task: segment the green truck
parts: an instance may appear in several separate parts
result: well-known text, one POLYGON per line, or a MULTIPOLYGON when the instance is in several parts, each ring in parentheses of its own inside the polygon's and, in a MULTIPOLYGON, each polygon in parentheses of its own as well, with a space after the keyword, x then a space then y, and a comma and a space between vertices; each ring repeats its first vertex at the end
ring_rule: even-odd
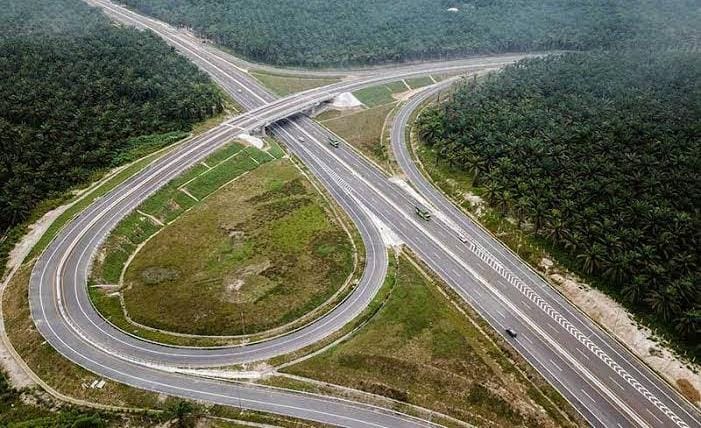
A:
POLYGON ((340 144, 341 143, 337 140, 333 138, 329 138, 328 141, 329 145, 330 145, 335 148, 338 148, 340 144))
POLYGON ((431 220, 431 213, 425 207, 418 205, 415 206, 415 211, 418 216, 427 221, 431 220))

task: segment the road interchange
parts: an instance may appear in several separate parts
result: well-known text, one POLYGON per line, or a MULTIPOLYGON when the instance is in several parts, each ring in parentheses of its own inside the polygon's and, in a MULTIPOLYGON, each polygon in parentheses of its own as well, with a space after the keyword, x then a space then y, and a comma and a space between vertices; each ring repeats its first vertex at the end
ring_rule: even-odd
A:
MULTIPOLYGON (((425 422, 362 405, 317 397, 305 402, 305 396, 177 374, 176 368, 218 366, 265 359, 301 348, 328 336, 360 313, 373 297, 386 272, 386 251, 370 213, 392 229, 431 268, 500 332, 507 324, 522 333, 512 345, 564 394, 593 426, 700 426, 698 412, 622 347, 552 290, 541 278, 457 210, 419 176, 398 156, 402 168, 438 215, 428 224, 412 215, 413 206, 422 198, 395 183, 346 144, 334 150, 325 143, 332 134, 306 117, 293 115, 343 92, 425 73, 470 72, 497 67, 522 58, 518 55, 445 64, 420 65, 387 70, 277 100, 239 67, 185 35, 104 1, 92 1, 123 22, 146 27, 160 35, 208 73, 248 111, 179 147, 96 202, 68 225, 41 256, 33 272, 30 287, 30 304, 37 327, 50 344, 70 360, 103 376, 138 387, 186 397, 247 407, 339 425, 378 426, 421 425, 425 422), (168 181, 239 134, 266 126, 308 167, 353 220, 365 243, 368 261, 361 283, 344 303, 314 323, 288 335, 248 346, 211 349, 167 347, 132 337, 103 320, 91 306, 85 286, 89 264, 100 243, 121 218, 168 181), (456 235, 468 236, 471 242, 466 245, 456 235)), ((419 105, 413 99, 395 120, 393 149, 399 150, 408 112, 419 105)))

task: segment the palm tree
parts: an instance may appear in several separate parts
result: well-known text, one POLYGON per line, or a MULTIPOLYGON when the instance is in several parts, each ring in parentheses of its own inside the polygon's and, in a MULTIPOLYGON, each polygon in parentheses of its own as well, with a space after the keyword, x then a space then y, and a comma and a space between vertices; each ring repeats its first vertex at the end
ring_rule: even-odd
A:
POLYGON ((599 270, 606 254, 605 249, 600 243, 595 243, 585 249, 583 253, 577 255, 577 258, 581 260, 583 270, 587 273, 591 274, 592 273, 599 270))
POLYGON ((420 117, 418 121, 418 134, 420 139, 427 144, 430 145, 434 144, 437 139, 442 136, 444 131, 443 126, 443 122, 441 118, 439 110, 435 109, 431 109, 424 112, 420 117))
POLYGON ((603 274, 609 280, 617 284, 626 280, 630 274, 631 260, 631 255, 627 252, 615 252, 605 263, 603 274))
POLYGON ((701 307, 698 306, 693 309, 684 312, 681 316, 676 319, 675 329, 681 334, 692 339, 701 335, 701 307))
POLYGON ((482 195, 488 202, 494 204, 497 199, 497 196, 502 192, 502 188, 497 184, 493 181, 489 181, 483 186, 484 190, 482 195))
POLYGON ((669 287, 659 290, 656 289, 649 292, 644 300, 655 312, 657 315, 661 316, 663 320, 670 321, 674 314, 678 313, 681 307, 677 294, 673 287, 669 287))
POLYGON ((562 219, 561 212, 557 209, 552 209, 549 216, 545 221, 545 236, 549 239, 554 243, 560 243, 566 238, 567 232, 564 221, 562 219))
POLYGON ((481 173, 486 170, 486 161, 482 157, 477 154, 471 152, 467 154, 467 165, 472 174, 473 184, 475 186, 479 186, 481 183, 481 173))
POLYGON ((644 294, 647 288, 647 277, 643 275, 636 275, 631 282, 627 284, 622 288, 621 293, 625 301, 632 304, 637 304, 641 301, 644 294))

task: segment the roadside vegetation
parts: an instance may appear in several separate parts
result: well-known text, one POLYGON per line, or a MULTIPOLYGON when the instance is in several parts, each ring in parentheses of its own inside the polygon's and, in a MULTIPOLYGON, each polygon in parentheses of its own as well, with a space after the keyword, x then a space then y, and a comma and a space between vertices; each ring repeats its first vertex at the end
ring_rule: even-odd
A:
POLYGON ((388 117, 395 108, 404 94, 411 90, 417 89, 433 83, 433 79, 429 76, 419 79, 407 79, 362 89, 352 94, 366 106, 346 111, 332 110, 321 113, 315 119, 382 167, 387 167, 388 155, 386 144, 389 136, 388 117))
MULTIPOLYGON (((427 408, 475 425, 522 426, 570 426, 576 424, 567 414, 569 407, 547 384, 533 385, 516 366, 507 353, 464 311, 454 306, 442 289, 421 271, 405 255, 399 257, 397 267, 389 272, 393 285, 383 305, 370 321, 349 338, 316 356, 285 368, 282 372, 352 388, 427 408)), ((300 387, 281 378, 273 382, 281 386, 300 387)))
POLYGON ((166 399, 158 411, 144 412, 125 412, 98 410, 74 406, 57 401, 47 394, 35 388, 14 389, 9 383, 6 375, 0 370, 0 426, 8 428, 86 428, 159 427, 169 426, 185 428, 237 428, 250 426, 249 422, 286 427, 313 426, 291 418, 280 417, 249 411, 244 413, 237 409, 214 406, 206 408, 198 404, 178 399, 166 399))
POLYGON ((260 71, 251 71, 250 74, 266 87, 278 96, 285 96, 302 91, 332 84, 340 80, 333 78, 323 78, 299 76, 279 75, 272 74, 260 71))
POLYGON ((115 288, 94 285, 119 284, 127 314, 136 322, 159 330, 196 335, 236 335, 256 333, 291 322, 320 306, 335 294, 354 270, 354 249, 348 235, 334 217, 327 203, 289 160, 276 160, 268 153, 234 143, 217 152, 146 201, 120 224, 106 242, 93 270, 91 294, 96 305, 108 319, 128 331, 151 336, 126 320, 115 288), (124 282, 120 285, 120 279, 126 263, 138 248, 124 275, 124 282))
POLYGON ((165 146, 185 136, 194 124, 221 112, 223 100, 219 90, 199 71, 154 35, 114 26, 108 19, 79 0, 38 1, 28 0, 6 3, 0 10, 0 106, 0 256, 0 274, 4 269, 7 254, 26 228, 24 224, 37 211, 44 211, 65 201, 69 188, 88 182, 107 169, 136 158, 146 151, 165 146))
POLYGON ((156 426, 164 420, 171 419, 169 415, 175 417, 174 413, 167 412, 161 417, 155 415, 116 413, 79 408, 63 403, 58 403, 47 394, 33 388, 27 388, 19 390, 12 387, 5 373, 0 370, 0 426, 10 428, 54 428, 72 427, 101 428, 131 426, 156 426))
MULTIPOLYGON (((701 126, 701 60, 695 52, 656 49, 649 51, 623 51, 574 54, 525 61, 479 83, 461 87, 447 103, 423 112, 417 133, 454 182, 466 181, 503 218, 525 233, 528 242, 519 250, 545 248, 564 264, 627 306, 633 312, 697 358, 701 357, 701 310, 699 241, 701 195, 699 130, 701 126)), ((499 220, 486 218, 482 220, 496 225, 499 220)))
POLYGON ((697 33, 701 17, 695 0, 624 0, 577 2, 565 0, 549 0, 537 2, 526 0, 465 1, 461 0, 416 0, 408 2, 385 0, 315 0, 307 1, 283 0, 270 3, 263 9, 257 0, 222 1, 218 0, 122 0, 129 6, 171 23, 184 26, 248 59, 265 63, 316 67, 357 65, 463 56, 484 53, 563 49, 580 50, 649 43, 650 39, 663 37, 667 43, 687 40, 697 33), (670 17, 685 17, 670 27, 670 17))

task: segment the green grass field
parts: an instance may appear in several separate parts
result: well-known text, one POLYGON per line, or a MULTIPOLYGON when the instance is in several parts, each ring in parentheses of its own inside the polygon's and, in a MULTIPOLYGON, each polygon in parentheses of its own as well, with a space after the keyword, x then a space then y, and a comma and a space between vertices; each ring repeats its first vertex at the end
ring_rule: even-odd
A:
POLYGON ((92 283, 117 284, 125 263, 138 246, 161 228, 162 224, 172 222, 188 209, 192 208, 198 201, 193 198, 202 199, 223 185, 244 173, 257 167, 261 161, 273 160, 273 156, 251 147, 245 147, 235 142, 225 146, 169 183, 139 206, 136 211, 131 213, 121 221, 105 242, 101 253, 93 267, 92 283))
POLYGON ((385 85, 389 90, 392 93, 399 93, 404 92, 409 90, 409 89, 405 84, 403 80, 399 80, 399 81, 390 82, 385 85))
MULTIPOLYGON (((178 217, 157 234, 138 252, 126 271, 123 294, 128 314, 137 322, 166 331, 206 335, 252 334, 291 322, 325 302, 336 292, 353 270, 353 246, 348 236, 328 210, 326 202, 288 160, 279 160, 257 166, 251 158, 274 159, 266 153, 258 157, 250 147, 237 151, 228 148, 229 158, 219 153, 213 156, 219 163, 206 172, 190 182, 189 174, 142 206, 143 211, 169 219, 155 205, 171 207, 167 213, 178 213, 178 217), (190 198, 192 209, 184 213, 172 192, 181 186, 197 197, 209 192, 209 196, 199 203, 190 198), (214 188, 233 176, 240 178, 215 192, 214 188), (249 159, 245 164, 236 159, 249 159)), ((101 263, 95 263, 92 283, 117 283, 125 261, 139 243, 154 232, 154 223, 147 217, 137 212, 126 218, 106 243, 101 263)), ((106 316, 118 319, 118 297, 106 297, 101 291, 92 290, 93 300, 106 316)), ((116 319, 118 326, 125 320, 116 319)))
POLYGON ((406 79, 406 83, 413 89, 416 89, 433 84, 434 82, 429 75, 424 77, 422 77, 406 79))
POLYGON ((570 424, 515 368, 504 352, 499 348, 461 312, 456 309, 438 289, 404 256, 400 260, 396 273, 396 283, 385 305, 371 321, 350 339, 319 355, 285 369, 289 373, 366 391, 429 408, 476 425, 513 426, 557 426, 570 424), (540 407, 544 401, 549 413, 544 413, 540 407))
POLYGON ((375 86, 358 90, 352 94, 365 105, 370 108, 394 102, 396 100, 391 96, 394 92, 391 88, 386 85, 379 86, 375 86))
POLYGON ((338 79, 330 78, 311 78, 299 76, 284 76, 254 71, 249 73, 258 80, 271 91, 280 96, 285 96, 306 90, 328 85, 339 81, 338 79))

